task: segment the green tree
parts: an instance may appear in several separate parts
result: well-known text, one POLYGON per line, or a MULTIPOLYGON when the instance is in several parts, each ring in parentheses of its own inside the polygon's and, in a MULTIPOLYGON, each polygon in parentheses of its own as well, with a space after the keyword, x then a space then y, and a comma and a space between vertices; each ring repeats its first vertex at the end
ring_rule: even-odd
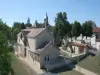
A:
POLYGON ((73 23, 69 25, 68 37, 71 38, 71 41, 73 36, 72 33, 72 29, 73 23))
POLYGON ((19 28, 20 30, 21 26, 21 23, 19 22, 14 22, 12 28, 19 28))
POLYGON ((53 35, 56 41, 56 36, 58 35, 56 30, 56 26, 52 26, 51 30, 53 33, 53 35))
POLYGON ((86 22, 82 24, 82 35, 85 36, 87 37, 85 38, 90 37, 91 37, 93 33, 92 30, 93 30, 92 25, 92 23, 88 21, 84 21, 86 22))
POLYGON ((33 25, 30 23, 30 19, 29 16, 26 24, 26 27, 31 27, 33 25))
POLYGON ((16 41, 17 39, 17 35, 21 30, 26 28, 26 26, 23 21, 22 23, 19 22, 14 22, 14 24, 13 24, 11 32, 13 32, 11 34, 13 41, 16 41))
POLYGON ((26 27, 24 23, 22 21, 20 29, 26 29, 26 27))
POLYGON ((11 70, 11 58, 9 54, 9 49, 8 48, 7 41, 6 37, 1 33, 3 32, 0 32, 0 75, 8 75, 11 70))
POLYGON ((6 34, 6 36, 10 41, 11 39, 11 34, 10 36, 11 30, 12 29, 8 26, 6 26, 8 25, 1 20, 3 19, 0 19, 0 30, 5 36, 6 34))
POLYGON ((67 34, 69 30, 69 22, 67 20, 67 16, 66 12, 62 12, 64 13, 61 12, 57 13, 57 16, 55 20, 55 30, 53 31, 57 32, 55 33, 61 37, 62 40, 65 35, 67 38, 68 35, 67 34))
POLYGON ((95 22, 91 20, 87 21, 90 23, 91 23, 91 24, 93 28, 97 28, 97 26, 95 22))
POLYGON ((76 39, 79 35, 80 37, 80 35, 82 31, 81 24, 77 21, 76 20, 72 26, 72 34, 76 39))
POLYGON ((12 31, 11 29, 12 33, 11 32, 13 42, 15 42, 17 39, 17 35, 21 30, 21 23, 17 22, 14 22, 14 23, 12 27, 12 31))

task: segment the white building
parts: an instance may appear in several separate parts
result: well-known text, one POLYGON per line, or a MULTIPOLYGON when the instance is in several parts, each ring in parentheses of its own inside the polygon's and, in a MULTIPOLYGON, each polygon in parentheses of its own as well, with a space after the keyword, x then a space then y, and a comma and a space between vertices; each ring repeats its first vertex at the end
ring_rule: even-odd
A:
MULTIPOLYGON (((48 23, 47 22, 43 24, 45 24, 44 26, 42 23, 42 27, 40 24, 38 24, 34 27, 22 30, 22 31, 17 34, 17 42, 14 46, 15 52, 16 55, 23 58, 24 60, 25 58, 25 61, 31 64, 31 65, 35 63, 33 62, 37 62, 39 64, 39 68, 41 68, 45 69, 49 71, 54 69, 57 68, 61 67, 66 64, 62 62, 63 60, 64 59, 60 57, 60 51, 59 53, 60 49, 54 44, 54 38, 50 31, 49 31, 48 27, 48 23)), ((46 18, 45 20, 47 21, 46 18)))
POLYGON ((93 31, 93 36, 91 38, 91 45, 98 50, 100 50, 100 28, 94 28, 93 31))

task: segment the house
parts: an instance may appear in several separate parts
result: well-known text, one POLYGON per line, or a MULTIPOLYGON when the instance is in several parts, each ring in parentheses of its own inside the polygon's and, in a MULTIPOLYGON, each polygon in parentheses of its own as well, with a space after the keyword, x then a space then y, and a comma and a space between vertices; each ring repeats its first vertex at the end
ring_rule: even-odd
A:
POLYGON ((96 39, 97 41, 100 37, 100 28, 99 27, 97 28, 93 28, 93 33, 96 37, 96 39))
POLYGON ((92 46, 98 50, 100 50, 100 28, 93 28, 93 36, 91 38, 91 46, 92 46))
POLYGON ((17 56, 21 57, 27 61, 25 62, 29 62, 31 65, 35 63, 33 62, 37 62, 39 64, 39 68, 41 69, 45 69, 49 71, 50 71, 56 68, 63 67, 61 66, 65 65, 63 61, 63 59, 64 58, 60 57, 60 51, 59 53, 60 49, 54 44, 54 38, 53 36, 47 27, 44 28, 40 27, 42 28, 38 27, 33 27, 31 28, 25 29, 18 33, 17 36, 17 43, 14 45, 15 53, 17 56))
POLYGON ((67 57, 66 63, 70 63, 79 61, 85 57, 86 56, 87 56, 90 50, 88 44, 81 43, 75 42, 68 42, 67 45, 62 45, 64 46, 60 47, 61 51, 60 51, 62 58, 63 56, 66 60, 67 57))
POLYGON ((67 58, 66 62, 68 63, 72 62, 80 61, 82 59, 86 56, 88 55, 89 51, 88 45, 86 44, 74 42, 68 42, 67 46, 64 46, 60 47, 61 51, 60 52, 62 57, 67 58), (69 61, 70 62, 68 62, 68 61, 69 61))
POLYGON ((73 42, 69 42, 68 44, 67 51, 75 54, 80 54, 85 53, 85 55, 88 50, 88 45, 86 44, 73 42))
POLYGON ((59 60, 60 56, 59 49, 55 44, 54 46, 54 39, 51 33, 45 28, 34 28, 32 29, 25 29, 19 33, 18 32, 17 38, 17 42, 14 47, 15 51, 15 55, 16 53, 17 55, 26 59, 32 63, 34 60, 38 61, 40 64, 40 68, 45 68, 49 70, 49 67, 50 67, 50 71, 51 70, 56 67, 54 65, 55 62, 58 63, 57 60, 59 60), (49 66, 48 65, 52 65, 51 66, 47 67, 49 66))
POLYGON ((76 40, 73 36, 73 38, 69 38, 69 40, 66 40, 66 38, 63 39, 63 43, 66 44, 68 42, 72 42, 81 43, 85 43, 90 45, 94 48, 92 49, 100 50, 100 28, 99 27, 95 27, 94 29, 93 27, 93 35, 91 37, 87 37, 86 39, 85 35, 83 38, 82 33, 79 37, 78 36, 76 40))

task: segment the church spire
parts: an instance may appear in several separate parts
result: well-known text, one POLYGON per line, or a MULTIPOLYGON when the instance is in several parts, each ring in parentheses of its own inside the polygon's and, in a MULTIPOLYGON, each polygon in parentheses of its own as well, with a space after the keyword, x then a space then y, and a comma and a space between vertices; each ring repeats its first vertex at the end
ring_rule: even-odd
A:
POLYGON ((46 13, 44 21, 45 27, 49 26, 48 25, 48 17, 47 13, 46 13))
POLYGON ((48 16, 46 12, 46 19, 48 19, 48 16))

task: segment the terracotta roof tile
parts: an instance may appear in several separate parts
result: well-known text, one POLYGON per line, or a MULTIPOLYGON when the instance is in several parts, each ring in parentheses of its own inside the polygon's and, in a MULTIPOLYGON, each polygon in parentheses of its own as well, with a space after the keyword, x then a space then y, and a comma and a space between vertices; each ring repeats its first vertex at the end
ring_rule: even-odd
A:
POLYGON ((100 28, 99 27, 97 28, 93 28, 93 32, 100 32, 100 28))
POLYGON ((30 31, 27 35, 27 37, 33 37, 33 38, 40 34, 44 29, 45 31, 45 28, 32 28, 34 29, 30 29, 30 31))
POLYGON ((69 42, 69 45, 81 47, 87 47, 89 45, 80 43, 73 42, 69 42))
POLYGON ((40 34, 42 31, 46 29, 47 28, 32 28, 30 29, 25 29, 18 33, 18 34, 16 35, 21 36, 21 32, 22 33, 24 37, 32 37, 33 38, 40 34))

